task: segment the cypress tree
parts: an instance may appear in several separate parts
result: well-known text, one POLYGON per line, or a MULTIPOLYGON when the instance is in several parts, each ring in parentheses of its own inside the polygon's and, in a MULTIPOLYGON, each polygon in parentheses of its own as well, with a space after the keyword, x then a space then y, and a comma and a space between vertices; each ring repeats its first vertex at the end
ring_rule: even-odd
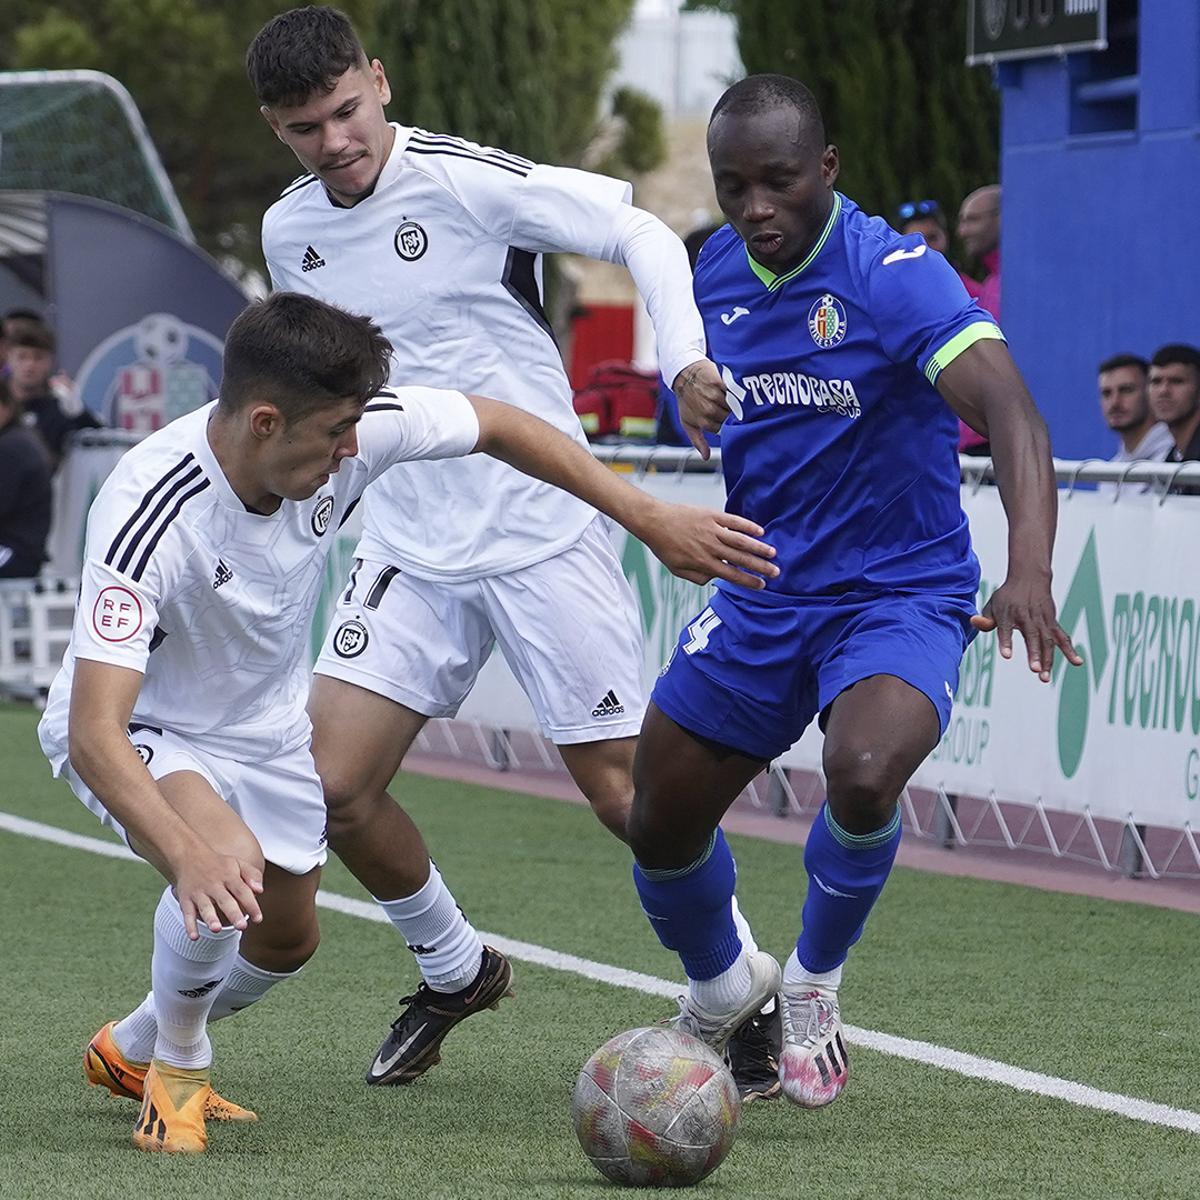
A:
POLYGON ((601 92, 615 64, 614 41, 632 13, 634 0, 492 0, 392 0, 381 5, 372 45, 387 66, 394 90, 393 111, 402 120, 512 150, 538 161, 576 163, 596 129, 601 92))
POLYGON ((902 201, 933 198, 952 216, 964 194, 998 177, 999 106, 988 70, 964 66, 966 6, 959 0, 733 0, 724 7, 737 17, 739 50, 747 73, 777 72, 798 77, 814 90, 825 115, 829 136, 842 152, 844 189, 869 212, 891 216, 902 201))

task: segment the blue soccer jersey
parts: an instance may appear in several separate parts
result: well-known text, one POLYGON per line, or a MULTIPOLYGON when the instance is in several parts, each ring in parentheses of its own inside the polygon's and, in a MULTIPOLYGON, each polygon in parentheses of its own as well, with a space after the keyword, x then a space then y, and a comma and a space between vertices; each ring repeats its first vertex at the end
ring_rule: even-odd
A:
POLYGON ((828 222, 806 260, 780 277, 753 261, 737 232, 727 225, 707 241, 697 264, 694 286, 712 358, 722 372, 732 413, 722 429, 722 457, 730 510, 758 522, 778 552, 779 577, 768 582, 764 599, 909 590, 971 596, 979 575, 960 501, 956 418, 934 386, 940 371, 977 340, 1003 337, 993 320, 969 297, 955 271, 917 235, 900 236, 879 218, 868 217, 848 198, 836 192, 828 222))

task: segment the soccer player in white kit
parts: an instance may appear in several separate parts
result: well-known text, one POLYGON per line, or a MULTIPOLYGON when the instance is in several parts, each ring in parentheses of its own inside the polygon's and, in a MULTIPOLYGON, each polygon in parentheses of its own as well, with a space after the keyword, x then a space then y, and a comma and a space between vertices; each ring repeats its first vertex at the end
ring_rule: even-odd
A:
MULTIPOLYGON (((440 1043, 453 1024, 478 1010, 510 968, 500 953, 485 948, 443 881, 415 825, 385 791, 426 720, 455 715, 496 643, 532 703, 537 719, 601 821, 621 839, 632 796, 632 758, 644 710, 638 609, 602 520, 586 504, 493 462, 430 463, 386 475, 366 494, 356 563, 319 657, 310 704, 316 762, 327 793, 330 845, 379 903, 416 955, 423 979, 367 1073, 369 1083, 407 1083, 437 1062, 440 1043)), ((677 393, 724 401, 724 384, 706 356, 685 248, 663 222, 630 204, 630 184, 591 173, 545 165, 446 135, 388 123, 383 109, 392 96, 382 64, 368 59, 347 17, 326 6, 281 13, 262 28, 247 52, 247 69, 267 122, 309 172, 289 186, 263 218, 263 250, 275 286, 311 293, 375 317, 393 342, 392 381, 458 387, 504 398, 586 444, 557 346, 541 305, 541 254, 563 250, 623 264, 630 270, 654 322, 662 371, 677 393)), ((761 1074, 775 1088, 774 1068, 761 1074)))
POLYGON ((580 447, 536 418, 494 400, 422 387, 383 390, 391 347, 375 324, 310 297, 281 292, 237 317, 226 341, 221 398, 146 438, 119 461, 90 509, 80 595, 70 642, 38 730, 43 751, 83 802, 168 880, 155 915, 151 992, 137 1011, 102 1028, 84 1054, 87 1079, 143 1103, 133 1137, 142 1150, 198 1152, 206 1148, 205 1119, 253 1120, 255 1115, 212 1093, 207 1023, 252 1004, 311 957, 319 940, 313 899, 325 850, 326 807, 310 750, 306 641, 334 532, 372 479, 396 463, 484 452, 572 488, 638 534, 687 578, 739 578, 752 587, 775 570, 751 523, 700 509, 661 504, 618 479, 580 447))

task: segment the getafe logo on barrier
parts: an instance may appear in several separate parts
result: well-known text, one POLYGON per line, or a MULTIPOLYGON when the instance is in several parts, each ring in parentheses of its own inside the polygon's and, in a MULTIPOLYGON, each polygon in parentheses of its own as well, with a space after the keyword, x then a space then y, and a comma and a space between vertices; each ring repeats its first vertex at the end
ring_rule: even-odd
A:
POLYGON ((168 313, 154 313, 108 337, 91 351, 78 372, 77 386, 82 404, 110 426, 139 433, 150 433, 178 417, 211 401, 216 395, 223 354, 222 342, 211 334, 168 313))

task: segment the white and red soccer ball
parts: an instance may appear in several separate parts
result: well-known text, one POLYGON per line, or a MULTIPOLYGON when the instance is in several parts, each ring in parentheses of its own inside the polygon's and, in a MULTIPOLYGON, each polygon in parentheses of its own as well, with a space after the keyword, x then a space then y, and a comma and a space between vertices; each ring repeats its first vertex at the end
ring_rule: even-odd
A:
POLYGON ((576 1134, 586 1155, 601 1173, 614 1182, 632 1186, 687 1186, 699 1182, 721 1163, 735 1140, 742 1101, 727 1065, 704 1042, 668 1026, 628 1030, 605 1043, 584 1065, 574 1089, 572 1112, 576 1134))

